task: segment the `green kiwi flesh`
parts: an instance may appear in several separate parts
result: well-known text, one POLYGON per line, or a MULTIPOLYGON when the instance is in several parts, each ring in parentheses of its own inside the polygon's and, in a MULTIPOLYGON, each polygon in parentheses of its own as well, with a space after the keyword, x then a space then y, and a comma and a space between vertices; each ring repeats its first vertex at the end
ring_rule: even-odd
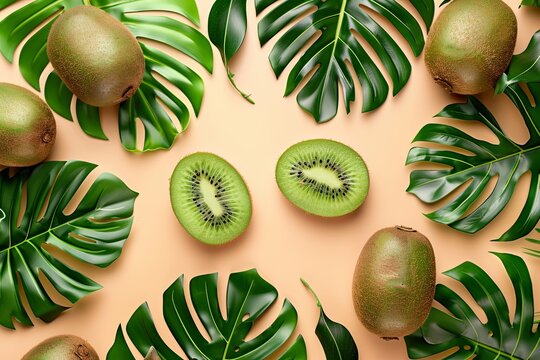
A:
POLYGON ((183 158, 178 164, 173 173, 170 185, 170 197, 174 212, 180 223, 191 236, 204 243, 212 245, 224 244, 236 238, 243 233, 249 224, 252 212, 251 198, 247 187, 241 176, 233 166, 223 159, 216 155, 208 153, 196 153, 183 158))
POLYGON ((142 50, 137 40, 121 22, 111 15, 97 7, 80 5, 67 10, 54 22, 49 35, 47 45, 48 56, 53 67, 66 85, 79 99, 88 104, 99 107, 104 107, 114 105, 124 101, 133 95, 141 84, 145 69, 145 62, 142 50))
POLYGON ((0 165, 12 167, 25 167, 35 165, 43 161, 49 156, 56 139, 56 122, 51 110, 38 96, 26 89, 12 84, 0 83, 0 165))
POLYGON ((99 360, 99 357, 93 347, 86 341, 76 336, 70 335, 62 335, 47 339, 34 347, 27 354, 23 356, 22 360, 99 360))
POLYGON ((283 153, 276 166, 276 180, 281 191, 287 199, 300 208, 307 212, 324 217, 335 217, 344 215, 352 212, 362 205, 367 195, 369 188, 369 176, 367 167, 361 156, 351 148, 339 142, 323 139, 317 139, 301 142, 291 147, 283 153))

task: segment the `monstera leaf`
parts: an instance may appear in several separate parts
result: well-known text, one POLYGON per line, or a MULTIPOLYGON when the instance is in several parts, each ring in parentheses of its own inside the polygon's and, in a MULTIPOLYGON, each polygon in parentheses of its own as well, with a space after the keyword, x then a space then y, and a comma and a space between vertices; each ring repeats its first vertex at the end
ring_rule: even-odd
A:
POLYGON ((510 85, 522 82, 529 83, 540 82, 540 31, 537 31, 532 37, 525 51, 518 55, 514 55, 508 69, 499 80, 496 87, 496 93, 502 93, 510 85))
MULTIPOLYGON (((272 7, 259 23, 258 31, 261 44, 265 44, 279 33, 283 32, 271 51, 270 62, 275 73, 279 77, 296 56, 300 55, 289 74, 285 94, 289 95, 296 89, 301 86, 297 99, 300 106, 307 111, 319 122, 325 122, 335 117, 338 108, 339 96, 339 88, 341 87, 347 112, 356 96, 354 81, 356 77, 362 86, 363 102, 363 111, 371 111, 382 105, 389 93, 389 86, 381 71, 360 42, 359 37, 369 45, 381 62, 393 85, 393 94, 396 95, 406 85, 411 73, 411 64, 404 53, 393 38, 369 13, 374 12, 383 17, 406 39, 416 57, 422 52, 424 45, 424 35, 415 17, 395 0, 255 0, 258 15, 270 7, 272 7)), ((421 16, 428 30, 432 23, 434 12, 434 0, 410 0, 412 4, 421 16)))
POLYGON ((326 359, 354 360, 358 360, 358 350, 355 342, 352 336, 346 327, 330 319, 326 314, 318 297, 315 292, 307 282, 303 279, 300 280, 306 288, 310 291, 316 300, 320 312, 319 319, 315 332, 322 346, 325 353, 326 359))
POLYGON ((521 3, 521 5, 529 6, 540 7, 540 1, 536 0, 523 0, 521 3))
POLYGON ((51 299, 43 284, 45 278, 58 293, 73 303, 102 287, 98 284, 65 264, 54 255, 60 251, 80 261, 101 267, 107 267, 120 256, 123 246, 131 230, 133 209, 137 194, 129 189, 122 181, 110 174, 102 174, 94 182, 73 211, 67 211, 68 205, 74 202, 74 196, 84 181, 96 166, 89 163, 75 161, 71 162, 46 162, 34 168, 25 168, 12 177, 7 169, 0 172, 0 205, 2 216, 0 222, 0 325, 14 329, 13 318, 25 325, 33 324, 23 304, 22 293, 26 296, 29 307, 35 316, 47 322, 51 321, 67 308, 56 303, 51 299))
MULTIPOLYGON (((186 298, 183 275, 165 291, 163 298, 163 312, 165 320, 174 337, 189 359, 226 359, 235 360, 264 359, 278 351, 294 332, 297 322, 297 312, 289 301, 285 300, 280 314, 268 328, 250 340, 245 340, 255 321, 261 317, 276 300, 278 296, 276 289, 260 277, 255 269, 230 275, 227 291, 226 318, 223 317, 218 300, 218 274, 209 274, 196 277, 190 281, 190 292, 193 306, 208 335, 209 340, 201 333, 190 312, 186 298)), ((155 327, 147 304, 142 304, 127 323, 126 329, 129 337, 142 356, 153 354, 167 360, 182 359, 181 355, 177 354, 165 344, 155 327)), ((135 359, 129 348, 121 326, 117 332, 116 339, 107 356, 108 360, 124 360, 135 359)), ((282 355, 281 360, 306 360, 306 350, 304 341, 300 336, 293 345, 282 355)))
POLYGON ((249 103, 255 104, 250 95, 245 93, 239 89, 234 79, 234 73, 232 73, 230 66, 231 61, 240 48, 244 40, 247 29, 247 0, 216 0, 209 14, 208 28, 208 32, 210 40, 219 50, 230 82, 238 93, 244 97, 249 103))
POLYGON ((405 338, 409 357, 413 359, 426 358, 436 354, 445 353, 444 357, 436 357, 440 359, 536 359, 540 358, 540 332, 536 330, 534 318, 534 299, 531 278, 525 263, 520 257, 508 254, 495 254, 502 262, 512 282, 515 294, 516 303, 514 318, 510 317, 509 305, 500 289, 484 270, 469 261, 444 273, 463 284, 487 318, 487 323, 483 322, 466 302, 455 292, 444 285, 437 285, 435 299, 447 312, 432 307, 429 317, 420 329, 413 334, 405 338))
MULTIPOLYGON (((201 77, 177 58, 141 42, 146 64, 146 71, 141 86, 131 99, 120 105, 119 112, 119 129, 122 143, 128 151, 137 151, 137 121, 141 121, 144 127, 144 151, 170 148, 179 133, 187 128, 190 118, 190 113, 186 104, 164 84, 162 77, 184 94, 198 116, 205 88, 201 77), (178 122, 172 120, 169 111, 178 122)), ((197 30, 191 26, 170 17, 159 15, 144 15, 148 11, 158 11, 179 14, 195 25, 199 25, 199 17, 195 0, 92 0, 91 5, 98 7, 119 19, 139 39, 149 40, 163 44, 193 59, 200 64, 208 71, 212 72, 213 56, 209 41, 197 30)), ((51 26, 62 11, 83 4, 83 0, 34 0, 4 18, 0 23, 0 51, 6 59, 12 63, 16 49, 20 48, 19 66, 21 73, 28 83, 37 90, 40 90, 40 80, 49 62, 46 47, 47 39, 51 26), (39 26, 38 31, 31 35, 39 26)), ((69 120, 73 120, 71 105, 73 95, 62 82, 56 73, 47 74, 44 92, 46 100, 54 111, 69 120)), ((107 139, 102 129, 98 109, 77 100, 74 112, 83 131, 94 138, 107 139)), ((17 1, 14 0, 0 0, 0 11, 17 1)))
MULTIPOLYGON (((540 108, 532 104, 525 91, 516 83, 505 88, 505 93, 519 110, 530 133, 530 138, 523 144, 515 142, 507 136, 489 110, 476 97, 468 97, 467 102, 448 106, 436 116, 479 122, 489 129, 497 138, 497 143, 491 143, 471 136, 455 127, 442 124, 428 124, 419 132, 414 141, 433 143, 437 148, 423 147, 414 147, 408 155, 407 164, 425 162, 440 166, 432 170, 416 170, 411 173, 408 191, 427 203, 433 203, 446 198, 451 198, 450 202, 426 216, 431 219, 467 233, 476 233, 490 223, 506 206, 510 200, 521 177, 530 172, 531 178, 527 200, 517 220, 498 240, 505 241, 519 239, 532 231, 540 219, 540 129, 540 108), (485 201, 478 205, 478 199, 487 193, 489 195, 485 201), (492 179, 496 181, 495 187, 491 190, 488 185, 492 179)), ((540 100, 540 83, 529 83, 528 87, 536 105, 540 100)))

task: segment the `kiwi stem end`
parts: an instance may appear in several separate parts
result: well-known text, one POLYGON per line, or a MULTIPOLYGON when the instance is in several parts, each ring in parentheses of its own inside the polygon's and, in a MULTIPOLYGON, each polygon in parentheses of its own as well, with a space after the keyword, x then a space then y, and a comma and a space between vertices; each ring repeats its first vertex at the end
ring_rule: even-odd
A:
POLYGON ((403 231, 410 232, 417 232, 414 228, 401 225, 398 225, 397 227, 396 225, 396 229, 403 231))
POLYGON ((397 337, 382 337, 380 338, 386 341, 395 341, 400 339, 397 337))
POLYGON ((311 286, 307 282, 307 281, 302 278, 300 279, 302 283, 311 293, 314 297, 317 302, 317 306, 320 308, 322 308, 322 305, 319 298, 311 286))

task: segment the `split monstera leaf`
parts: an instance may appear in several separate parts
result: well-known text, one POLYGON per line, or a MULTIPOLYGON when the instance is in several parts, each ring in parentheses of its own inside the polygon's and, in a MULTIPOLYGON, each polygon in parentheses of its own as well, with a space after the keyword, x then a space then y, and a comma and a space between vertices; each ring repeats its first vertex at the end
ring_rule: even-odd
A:
MULTIPOLYGON (((395 0, 339 0, 334 1, 318 0, 255 0, 256 13, 261 17, 258 27, 259 40, 262 46, 281 33, 270 54, 270 63, 278 78, 289 65, 293 65, 288 77, 285 95, 290 95, 300 87, 297 97, 298 104, 319 122, 329 121, 337 115, 339 100, 339 88, 342 89, 346 111, 350 112, 350 103, 356 99, 355 81, 359 81, 362 87, 363 101, 363 111, 371 111, 382 105, 388 96, 389 86, 381 71, 359 40, 365 41, 374 52, 390 77, 393 85, 393 95, 397 95, 406 84, 411 74, 411 65, 404 52, 390 35, 369 12, 375 13, 386 19, 408 43, 415 56, 419 56, 424 48, 424 34, 416 18, 395 0)), ((209 25, 210 39, 220 51, 231 82, 243 97, 251 101, 250 96, 239 90, 233 80, 230 62, 241 46, 247 32, 247 0, 216 0, 210 14, 209 25)), ((434 15, 434 0, 412 0, 412 4, 423 20, 428 31, 434 15)))
POLYGON ((59 251, 85 263, 105 268, 119 257, 131 229, 134 203, 137 195, 120 180, 111 174, 102 174, 93 183, 73 211, 67 209, 82 185, 97 165, 78 161, 66 162, 54 162, 50 161, 33 168, 24 168, 11 177, 9 168, 0 172, 0 206, 2 214, 0 224, 0 325, 9 328, 14 328, 14 319, 24 325, 33 325, 23 303, 22 292, 26 297, 31 313, 46 322, 52 321, 67 308, 52 301, 41 276, 51 284, 54 290, 72 303, 101 288, 97 283, 63 263, 58 256, 59 251))
MULTIPOLYGON (((197 73, 178 59, 143 41, 150 40, 167 46, 193 59, 210 73, 213 67, 213 56, 210 42, 192 25, 199 25, 199 16, 195 0, 92 0, 91 5, 100 8, 120 20, 140 42, 146 64, 143 82, 136 93, 119 107, 119 131, 123 146, 130 151, 147 151, 170 148, 180 132, 186 129, 190 120, 190 111, 187 105, 164 84, 163 77, 186 97, 195 115, 200 112, 204 91, 203 79, 197 73), (167 12, 177 14, 185 18, 191 25, 164 15, 144 15, 150 11, 167 12), (144 144, 140 150, 137 146, 137 120, 144 126, 144 144)), ((40 80, 49 62, 46 47, 48 35, 52 25, 62 11, 84 4, 84 0, 35 0, 6 16, 0 23, 0 52, 8 61, 13 62, 16 50, 20 48, 19 68, 26 81, 37 90, 41 90, 40 80)), ((107 139, 101 126, 99 109, 77 100, 73 114, 71 107, 73 95, 54 71, 46 76, 44 94, 47 102, 52 109, 64 118, 71 120, 76 116, 79 124, 86 134, 99 139, 107 139)), ((6 9, 17 0, 0 0, 0 10, 6 9)))
POLYGON ((435 299, 446 311, 433 307, 428 318, 422 327, 413 334, 405 338, 409 357, 413 359, 420 359, 442 354, 444 359, 499 359, 532 360, 540 357, 540 332, 536 329, 532 281, 525 262, 519 256, 498 253, 494 254, 501 260, 514 288, 516 304, 514 315, 511 319, 508 302, 501 290, 483 269, 472 263, 466 262, 444 274, 462 283, 487 317, 487 323, 480 319, 470 306, 455 292, 445 285, 437 285, 435 299))
MULTIPOLYGON (((453 126, 435 123, 426 125, 416 136, 414 141, 429 144, 412 148, 408 155, 407 164, 426 163, 445 167, 441 169, 415 170, 411 173, 408 191, 425 203, 435 203, 444 199, 451 199, 448 203, 426 216, 435 221, 467 233, 476 233, 488 225, 508 204, 518 184, 524 175, 530 173, 531 177, 527 199, 517 219, 509 229, 499 237, 498 241, 512 241, 526 236, 537 227, 540 217, 540 128, 540 79, 538 75, 538 61, 540 57, 540 37, 538 32, 533 37, 526 51, 521 54, 514 56, 509 68, 497 84, 497 91, 505 94, 519 111, 529 133, 529 139, 522 144, 511 139, 501 127, 495 117, 477 97, 469 96, 466 102, 449 105, 436 116, 471 122, 479 122, 497 138, 497 142, 493 143, 474 137, 453 126), (496 181, 493 190, 488 186, 491 180, 496 181), (487 194, 487 199, 480 203, 478 199, 487 194)), ((528 254, 540 256, 540 251, 527 249, 528 254)), ((540 243, 536 240, 529 239, 532 243, 540 243)))
MULTIPOLYGON (((228 283, 224 318, 218 299, 218 274, 208 274, 195 277, 190 281, 189 288, 192 305, 210 339, 201 333, 189 309, 183 275, 163 293, 163 315, 168 327, 175 339, 189 359, 220 359, 241 360, 264 359, 271 355, 276 356, 281 360, 307 360, 307 351, 304 339, 300 334, 289 346, 285 343, 291 341, 297 324, 298 316, 295 308, 288 300, 284 300, 281 311, 269 327, 253 338, 246 340, 254 324, 268 311, 278 298, 278 291, 253 269, 231 274, 228 283)), ((127 323, 126 330, 128 337, 140 354, 148 359, 182 359, 182 357, 169 347, 158 333, 150 312, 149 306, 145 303, 138 308, 127 323)), ((358 353, 354 341, 346 328, 328 319, 321 308, 321 317, 316 331, 325 352, 331 359, 358 359, 358 353)), ((134 356, 130 349, 123 329, 119 326, 115 341, 107 355, 107 360, 135 360, 134 356)))

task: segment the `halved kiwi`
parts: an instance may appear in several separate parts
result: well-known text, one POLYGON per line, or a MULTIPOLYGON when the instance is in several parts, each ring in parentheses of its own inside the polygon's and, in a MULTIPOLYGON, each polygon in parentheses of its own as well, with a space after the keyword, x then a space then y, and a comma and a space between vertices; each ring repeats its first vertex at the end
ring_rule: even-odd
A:
POLYGON ((251 198, 245 183, 240 175, 233 166, 219 156, 208 153, 196 153, 183 158, 177 165, 172 176, 170 186, 170 196, 173 209, 180 223, 192 237, 204 243, 213 245, 224 244, 234 239, 244 232, 250 222, 252 211, 251 198))
POLYGON ((327 217, 333 217, 345 215, 357 209, 364 201, 367 195, 369 187, 369 174, 365 163, 359 154, 348 146, 335 141, 323 139, 316 139, 298 143, 285 151, 278 161, 276 169, 276 178, 278 186, 287 199, 300 208, 312 214, 327 217))

